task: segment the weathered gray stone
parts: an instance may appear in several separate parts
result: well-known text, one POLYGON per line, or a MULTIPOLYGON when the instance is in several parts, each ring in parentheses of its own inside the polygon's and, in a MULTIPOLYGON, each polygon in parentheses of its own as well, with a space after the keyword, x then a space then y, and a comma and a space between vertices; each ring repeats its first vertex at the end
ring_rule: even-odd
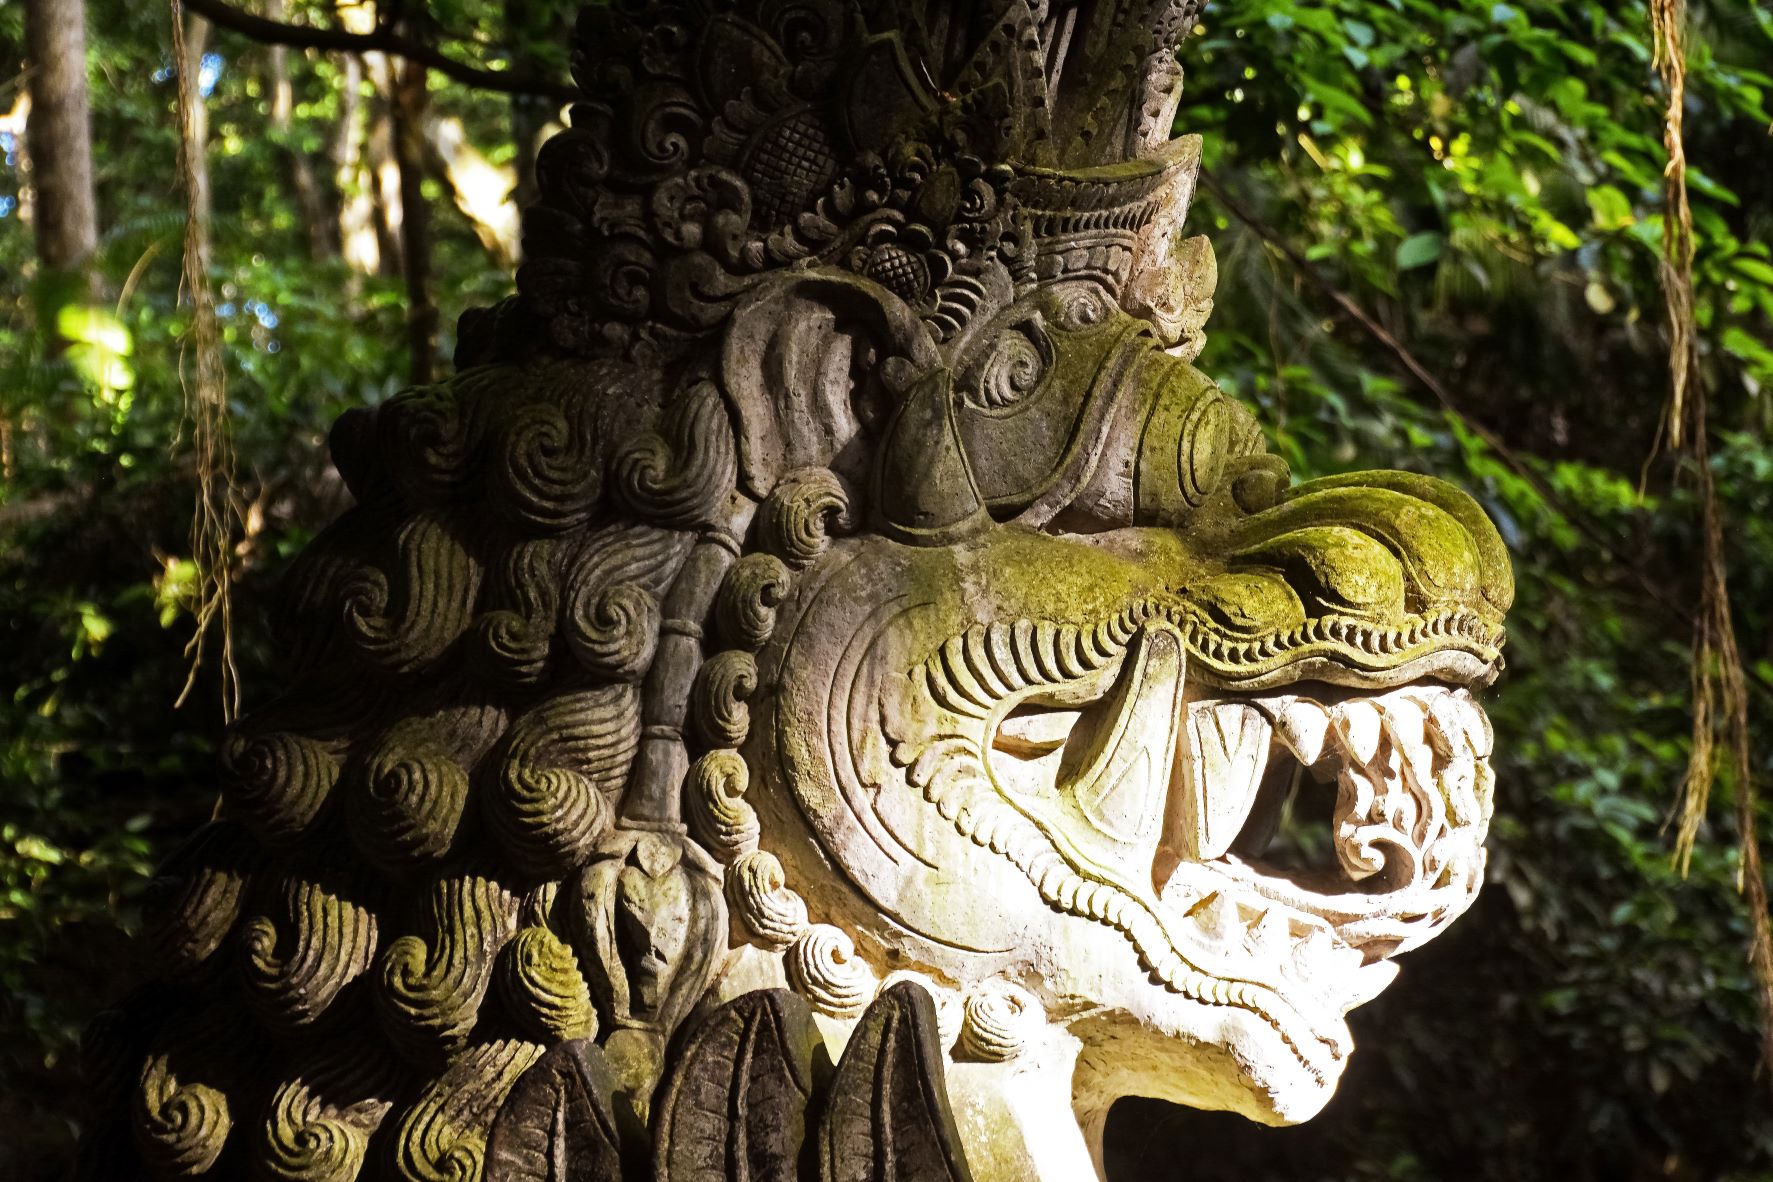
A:
POLYGON ((1170 137, 1193 1, 684 0, 588 9, 573 69, 586 98, 541 155, 517 297, 464 318, 459 376, 341 420, 331 450, 358 502, 297 562, 287 600, 288 692, 239 726, 224 750, 222 815, 167 866, 145 939, 161 983, 95 1028, 90 1176, 460 1179, 661 1179, 1073 1179, 1088 1175, 1108 1104, 1137 1093, 1283 1123, 1310 1118, 1329 1098, 1351 1049, 1343 1014, 1385 986, 1391 960, 1456 918, 1479 889, 1491 799, 1490 731, 1470 692, 1496 677, 1512 583, 1501 539, 1470 497, 1424 475, 1371 472, 1292 486, 1251 413, 1193 368, 1215 281, 1210 247, 1182 235, 1200 144, 1170 137), (1324 794, 1336 864, 1307 877, 1264 866, 1263 848, 1292 792, 1324 794))

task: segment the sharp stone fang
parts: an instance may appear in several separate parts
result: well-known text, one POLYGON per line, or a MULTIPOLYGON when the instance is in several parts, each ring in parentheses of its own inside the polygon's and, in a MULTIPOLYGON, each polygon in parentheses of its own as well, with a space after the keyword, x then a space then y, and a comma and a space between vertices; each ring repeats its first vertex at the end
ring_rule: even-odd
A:
POLYGON ((1264 712, 1245 702, 1204 702, 1191 703, 1187 712, 1188 755, 1185 765, 1189 783, 1183 802, 1187 812, 1184 835, 1193 855, 1207 861, 1224 853, 1241 830, 1254 803, 1268 760, 1272 727, 1264 712))
POLYGON ((1225 939, 1235 933, 1241 933, 1243 928, 1236 903, 1222 892, 1215 892, 1190 911, 1203 933, 1214 939, 1225 939))
POLYGON ((1321 758, 1329 727, 1330 718, 1322 706, 1306 699, 1283 697, 1264 702, 1263 706, 1289 752, 1302 764, 1308 766, 1315 763, 1321 758))
POLYGON ((1378 752, 1381 732, 1381 717, 1376 707, 1369 701, 1357 699, 1339 704, 1332 712, 1339 734, 1356 763, 1363 766, 1371 762, 1378 752))

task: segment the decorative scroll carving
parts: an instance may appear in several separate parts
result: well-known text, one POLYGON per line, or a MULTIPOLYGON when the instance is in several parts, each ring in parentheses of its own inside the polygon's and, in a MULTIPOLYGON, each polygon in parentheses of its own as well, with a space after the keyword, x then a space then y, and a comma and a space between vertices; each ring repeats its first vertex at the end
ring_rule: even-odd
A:
POLYGON ((191 976, 210 962, 240 918, 254 848, 237 823, 219 820, 205 826, 161 868, 149 888, 144 909, 145 927, 143 937, 167 976, 191 976))
POLYGON ((355 782, 349 800, 353 838, 368 857, 398 873, 440 860, 453 848, 469 795, 468 773, 444 740, 441 719, 413 718, 396 723, 377 738, 353 773, 355 782))
POLYGON ((434 1063, 456 1051, 472 1031, 492 974, 494 957, 515 932, 519 901, 495 879, 469 872, 440 874, 425 891, 418 932, 392 940, 379 960, 377 998, 387 1036, 409 1061, 419 1064, 434 1063))
POLYGON ((736 749, 716 749, 705 754, 692 766, 685 792, 686 809, 692 834, 700 844, 725 866, 756 849, 760 832, 756 811, 744 800, 750 777, 748 766, 736 749))
POLYGON ((555 931, 550 920, 558 887, 550 882, 534 891, 524 905, 524 925, 501 954, 499 983, 505 1002, 527 1034, 548 1046, 564 1040, 589 1039, 596 1033, 597 1021, 587 984, 573 948, 555 931))
POLYGON ((550 877, 563 875, 589 853, 611 822, 610 798, 620 791, 637 748, 640 727, 638 695, 631 685, 616 684, 564 694, 544 701, 515 722, 496 761, 496 781, 483 796, 492 829, 523 866, 533 868, 532 873, 550 877))
POLYGON ((362 885, 351 883, 350 876, 328 868, 300 868, 285 876, 268 911, 248 918, 242 928, 243 974, 249 1003, 268 1025, 285 1029, 309 1026, 321 1018, 350 983, 369 969, 375 951, 377 934, 375 915, 362 899, 362 885))
POLYGON ((395 1122, 392 1140, 393 1176, 403 1182, 445 1182, 483 1177, 487 1136, 499 1108, 516 1081, 544 1053, 540 1045, 512 1040, 502 1040, 471 1046, 458 1056, 395 1122))
POLYGON ((256 1136, 263 1175, 286 1182, 351 1182, 364 1169, 370 1142, 392 1107, 384 1097, 400 1086, 400 1076, 390 1057, 382 1049, 352 1041, 333 1040, 304 1055, 294 1074, 275 1087, 256 1136))

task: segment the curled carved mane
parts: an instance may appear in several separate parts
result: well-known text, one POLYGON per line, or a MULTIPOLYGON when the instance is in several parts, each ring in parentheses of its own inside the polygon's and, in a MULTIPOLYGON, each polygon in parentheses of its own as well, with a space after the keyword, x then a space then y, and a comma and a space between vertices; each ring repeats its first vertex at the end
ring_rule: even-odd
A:
POLYGON ((603 359, 480 368, 347 417, 333 433, 332 452, 358 502, 291 567, 281 622, 292 678, 282 695, 235 726, 223 748, 220 815, 161 871, 145 939, 150 965, 201 992, 202 1005, 176 1010, 143 1045, 103 1052, 121 1020, 95 1024, 91 1059, 101 1094, 134 1093, 112 1147, 130 1140, 154 1173, 180 1177, 243 1153, 281 1177, 350 1178, 380 1162, 404 1177, 452 1176, 480 1158, 488 1124, 511 1081, 551 1043, 621 1020, 594 968, 596 934, 562 889, 595 855, 621 817, 675 816, 677 794, 736 762, 755 676, 750 654, 767 641, 792 561, 848 510, 836 481, 786 481, 753 531, 754 503, 738 491, 734 429, 718 388, 706 380, 669 390, 658 370, 603 359), (229 1047, 294 1035, 312 1052, 243 1063, 229 1047), (782 557, 757 552, 734 565, 751 534, 778 539, 782 557))

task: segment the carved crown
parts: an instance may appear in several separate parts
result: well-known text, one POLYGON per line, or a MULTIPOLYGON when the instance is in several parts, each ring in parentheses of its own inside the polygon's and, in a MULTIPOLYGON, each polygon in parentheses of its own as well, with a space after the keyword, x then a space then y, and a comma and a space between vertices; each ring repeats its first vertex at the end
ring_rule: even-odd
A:
MULTIPOLYGON (((1090 5, 1064 0, 1011 0, 979 13, 930 0, 624 0, 582 14, 572 72, 585 97, 537 162, 542 201, 527 211, 519 303, 527 315, 503 320, 543 324, 550 346, 583 356, 671 348, 721 322, 737 297, 771 271, 812 260, 841 266, 884 286, 917 310, 939 342, 957 332, 984 300, 979 273, 1000 263, 1017 286, 1087 272, 1118 292, 1138 269, 1140 252, 1169 249, 1153 223, 1180 224, 1198 160, 1198 140, 1169 138, 1182 78, 1172 49, 1200 9, 1200 0, 1130 0, 1090 5)), ((464 362, 490 359, 500 351, 490 318, 464 324, 464 362)))

